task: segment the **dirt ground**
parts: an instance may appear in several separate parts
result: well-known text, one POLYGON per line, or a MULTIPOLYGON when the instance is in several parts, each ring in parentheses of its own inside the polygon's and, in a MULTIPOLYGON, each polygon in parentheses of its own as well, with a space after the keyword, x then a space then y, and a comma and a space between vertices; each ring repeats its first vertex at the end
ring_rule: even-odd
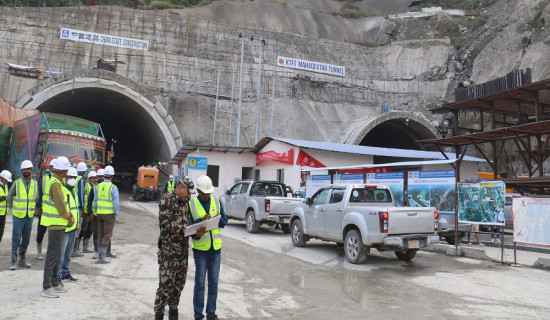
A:
MULTIPOLYGON (((158 284, 156 253, 156 243, 158 235, 158 221, 156 216, 130 201, 121 201, 121 210, 115 226, 112 251, 119 255, 111 264, 103 265, 95 264, 91 254, 87 254, 83 257, 72 258, 70 266, 72 274, 79 280, 75 283, 65 283, 68 293, 63 293, 59 299, 50 299, 40 296, 41 292, 44 262, 36 259, 36 234, 37 218, 34 223, 27 258, 32 267, 28 269, 19 268, 15 271, 8 270, 10 264, 12 217, 7 217, 4 236, 0 245, 0 282, 2 286, 0 297, 3 306, 1 319, 49 319, 58 318, 73 319, 77 318, 98 319, 142 319, 151 318, 155 292, 158 284)), ((47 248, 47 233, 43 245, 47 248)), ((192 296, 192 292, 187 290, 188 299, 192 296)), ((193 318, 191 314, 184 318, 193 318)), ((123 194, 122 198, 129 197, 123 194)))

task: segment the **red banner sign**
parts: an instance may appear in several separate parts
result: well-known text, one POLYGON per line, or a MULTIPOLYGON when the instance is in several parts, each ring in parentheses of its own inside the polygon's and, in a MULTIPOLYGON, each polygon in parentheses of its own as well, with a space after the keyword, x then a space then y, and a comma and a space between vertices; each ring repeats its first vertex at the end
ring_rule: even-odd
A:
POLYGON ((296 164, 302 166, 317 167, 315 168, 323 167, 327 167, 319 161, 312 157, 312 156, 301 150, 300 149, 296 162, 296 164))
POLYGON ((381 173, 392 172, 392 167, 376 167, 372 168, 367 168, 367 173, 381 173))
POLYGON ((269 151, 262 153, 257 153, 256 156, 256 165, 259 165, 261 162, 270 160, 288 164, 292 164, 293 163, 294 155, 294 151, 292 148, 288 151, 283 153, 278 153, 274 151, 269 151))

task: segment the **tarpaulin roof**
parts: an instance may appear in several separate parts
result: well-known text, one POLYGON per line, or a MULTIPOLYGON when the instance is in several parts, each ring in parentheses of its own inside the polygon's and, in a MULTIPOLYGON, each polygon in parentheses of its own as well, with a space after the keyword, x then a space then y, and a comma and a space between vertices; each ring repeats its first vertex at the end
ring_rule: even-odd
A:
POLYGON ((6 125, 13 128, 15 121, 17 121, 37 114, 41 112, 38 110, 24 110, 13 106, 1 98, 0 99, 0 125, 6 125))
MULTIPOLYGON (((312 141, 291 139, 274 137, 265 137, 258 142, 252 149, 253 152, 258 152, 271 141, 274 140, 286 143, 295 146, 305 148, 336 152, 355 154, 379 156, 425 159, 446 160, 445 156, 440 151, 429 151, 402 149, 365 146, 348 144, 312 141)), ((483 159, 469 156, 464 156, 463 161, 478 162, 487 162, 483 159)), ((448 159, 455 159, 455 153, 446 153, 448 159)))

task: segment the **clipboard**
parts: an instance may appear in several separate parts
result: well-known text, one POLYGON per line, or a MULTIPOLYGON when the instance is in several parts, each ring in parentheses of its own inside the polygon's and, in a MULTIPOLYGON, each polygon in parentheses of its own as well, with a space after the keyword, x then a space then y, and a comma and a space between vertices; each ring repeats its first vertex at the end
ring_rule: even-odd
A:
POLYGON ((189 226, 185 228, 184 236, 190 236, 196 234, 197 229, 203 226, 206 226, 206 231, 209 231, 218 228, 219 222, 221 218, 221 214, 207 220, 196 223, 189 226))

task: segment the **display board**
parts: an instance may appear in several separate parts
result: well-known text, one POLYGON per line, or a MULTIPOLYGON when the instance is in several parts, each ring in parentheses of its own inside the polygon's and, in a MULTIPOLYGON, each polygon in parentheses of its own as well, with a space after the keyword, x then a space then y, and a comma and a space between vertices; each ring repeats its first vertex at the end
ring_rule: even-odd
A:
POLYGON ((311 175, 307 177, 306 184, 306 198, 310 198, 316 191, 325 186, 331 184, 331 175, 311 175))
POLYGON ((539 245, 550 246, 550 198, 546 197, 536 197, 521 196, 512 198, 512 207, 514 234, 514 241, 522 243, 539 245))
POLYGON ((475 224, 498 225, 504 225, 505 184, 501 181, 490 181, 478 183, 458 183, 458 196, 459 200, 458 204, 459 222, 463 222, 475 224))
POLYGON ((373 173, 368 173, 366 183, 369 184, 385 185, 389 187, 394 197, 397 206, 403 206, 403 171, 399 172, 395 172, 373 173))
POLYGON ((344 173, 340 174, 335 174, 334 181, 335 184, 363 184, 364 182, 364 174, 362 173, 357 173, 349 174, 344 173))
POLYGON ((432 170, 430 171, 410 171, 408 177, 408 206, 415 207, 435 207, 438 212, 443 215, 450 215, 454 216, 455 208, 455 170, 432 170))

